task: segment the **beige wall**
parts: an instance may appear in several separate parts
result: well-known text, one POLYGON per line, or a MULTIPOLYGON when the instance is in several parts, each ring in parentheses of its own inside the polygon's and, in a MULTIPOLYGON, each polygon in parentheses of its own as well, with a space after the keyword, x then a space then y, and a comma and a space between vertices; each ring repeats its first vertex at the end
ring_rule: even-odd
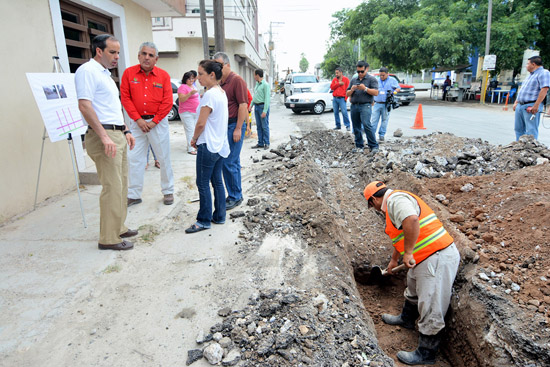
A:
MULTIPOLYGON (((5 72, 3 76, 3 88, 0 88, 0 99, 2 106, 2 132, 0 139, 0 223, 14 216, 31 210, 33 206, 44 126, 37 106, 27 81, 25 72, 52 72, 52 56, 57 55, 51 14, 48 0, 36 0, 34 1, 2 1, 0 7, 1 14, 9 14, 3 18, 2 29, 9 30, 9 37, 5 37, 5 72)), ((75 184, 72 165, 67 141, 53 143, 46 139, 44 151, 38 196, 39 203, 49 197, 75 190, 75 184)), ((128 49, 130 65, 136 64, 139 45, 145 41, 152 41, 151 17, 150 12, 130 0, 116 0, 112 2, 123 6, 126 24, 127 45, 121 44, 128 49)))
MULTIPOLYGON (((167 71, 172 78, 181 79, 184 73, 192 69, 197 70, 199 62, 204 58, 201 38, 194 39, 186 38, 177 38, 179 49, 178 57, 161 57, 156 65, 167 71)), ((253 75, 255 68, 250 65, 247 67, 241 67, 231 55, 241 52, 243 48, 240 43, 226 40, 226 52, 229 56, 232 70, 238 74, 246 81, 248 88, 252 91, 254 87, 254 82, 253 75)))
MULTIPOLYGON (((44 125, 26 78, 25 72, 52 72, 52 56, 57 54, 55 46, 48 0, 40 1, 3 1, 0 9, 3 15, 2 28, 10 34, 4 38, 4 59, 3 88, 0 88, 0 99, 2 107, 2 134, 0 134, 0 205, 0 222, 31 209, 33 205, 44 125)), ((42 201, 46 198, 66 191, 75 187, 71 161, 67 141, 52 143, 47 139, 45 143, 38 200, 42 201)))
POLYGON ((165 70, 170 74, 171 78, 180 79, 182 78, 184 73, 190 70, 197 70, 199 62, 204 58, 201 39, 178 39, 180 53, 178 57, 161 57, 156 65, 165 70))
MULTIPOLYGON (((123 47, 127 47, 129 58, 129 65, 134 65, 138 63, 137 57, 141 43, 148 41, 149 42, 153 42, 152 29, 152 21, 150 12, 130 0, 114 0, 112 1, 124 7, 124 9, 126 20, 126 32, 128 43, 128 45, 123 45, 123 47)), ((123 70, 120 70, 120 75, 122 75, 123 70)))

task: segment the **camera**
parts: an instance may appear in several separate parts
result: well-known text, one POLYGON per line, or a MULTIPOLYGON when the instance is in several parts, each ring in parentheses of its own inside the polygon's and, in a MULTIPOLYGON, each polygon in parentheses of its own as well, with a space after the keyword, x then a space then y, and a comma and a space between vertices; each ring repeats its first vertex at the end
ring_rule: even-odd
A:
POLYGON ((399 101, 396 100, 392 90, 387 90, 387 95, 385 104, 386 104, 387 111, 390 112, 392 108, 393 109, 397 109, 400 105, 399 101))

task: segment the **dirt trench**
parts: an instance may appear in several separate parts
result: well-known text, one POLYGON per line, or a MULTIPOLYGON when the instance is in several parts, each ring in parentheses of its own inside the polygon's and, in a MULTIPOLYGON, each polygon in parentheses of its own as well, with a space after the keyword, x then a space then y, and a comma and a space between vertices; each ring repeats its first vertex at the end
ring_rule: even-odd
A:
MULTIPOLYGON (((550 281, 550 248, 547 241, 550 199, 550 174, 546 165, 526 167, 524 153, 515 147, 520 164, 505 164, 515 170, 473 177, 447 174, 440 178, 419 178, 409 170, 383 162, 391 151, 414 148, 401 141, 386 144, 378 156, 358 155, 351 152, 352 146, 350 138, 338 132, 317 131, 300 138, 292 138, 290 143, 275 150, 271 167, 257 177, 258 186, 264 188, 278 205, 272 213, 247 212, 245 223, 250 232, 270 233, 278 231, 270 217, 284 218, 290 225, 281 230, 286 234, 290 232, 302 238, 311 250, 323 255, 326 260, 359 277, 375 265, 386 266, 393 248, 383 231, 384 219, 368 208, 362 194, 363 187, 373 179, 382 179, 392 188, 409 190, 421 196, 436 212, 457 243, 462 259, 454 290, 444 341, 437 366, 550 366, 550 281), (463 190, 468 183, 473 189, 463 190)), ((383 286, 352 285, 349 293, 360 294, 367 325, 373 325, 376 330, 377 343, 384 353, 396 361, 395 355, 398 350, 413 350, 417 344, 417 332, 383 324, 379 318, 382 312, 398 313, 402 305, 405 275, 401 274, 393 277, 383 286)), ((460 155, 467 141, 448 135, 427 137, 434 147, 445 153, 449 161, 460 155)))

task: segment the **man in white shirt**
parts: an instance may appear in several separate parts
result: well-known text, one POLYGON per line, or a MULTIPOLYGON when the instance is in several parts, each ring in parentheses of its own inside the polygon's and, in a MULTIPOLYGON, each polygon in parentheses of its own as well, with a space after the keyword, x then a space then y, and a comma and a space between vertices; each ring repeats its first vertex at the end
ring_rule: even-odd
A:
POLYGON ((133 249, 133 243, 123 239, 139 234, 137 230, 128 229, 125 225, 127 211, 126 200, 128 186, 127 143, 132 150, 136 141, 124 123, 118 89, 112 78, 109 70, 117 66, 120 50, 120 44, 113 36, 106 34, 97 36, 92 41, 93 58, 79 67, 75 74, 75 83, 80 112, 89 126, 86 136, 86 147, 88 154, 95 163, 99 179, 103 187, 100 197, 100 235, 98 245, 98 249, 123 250, 133 249))

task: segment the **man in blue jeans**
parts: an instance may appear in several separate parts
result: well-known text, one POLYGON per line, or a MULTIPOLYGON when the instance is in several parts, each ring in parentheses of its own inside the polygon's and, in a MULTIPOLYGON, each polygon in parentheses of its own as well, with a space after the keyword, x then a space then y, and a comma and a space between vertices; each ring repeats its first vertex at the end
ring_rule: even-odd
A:
POLYGON ((371 109, 374 96, 378 96, 378 83, 376 78, 367 74, 369 64, 364 61, 358 61, 356 69, 358 76, 353 77, 346 93, 348 97, 351 97, 351 117, 355 139, 355 145, 354 152, 363 152, 364 145, 362 133, 363 128, 367 138, 367 143, 371 153, 374 154, 379 151, 378 145, 371 123, 371 109))
POLYGON ((228 100, 228 139, 230 147, 230 153, 228 157, 224 159, 222 172, 226 188, 228 195, 226 199, 226 210, 232 209, 240 205, 243 200, 241 180, 241 175, 240 154, 246 130, 241 128, 248 122, 248 93, 246 82, 238 75, 231 71, 229 57, 224 52, 218 52, 213 57, 213 59, 223 64, 222 77, 220 85, 225 92, 228 100))
POLYGON ((333 92, 333 108, 335 119, 335 126, 334 130, 341 130, 340 114, 340 110, 341 111, 346 129, 348 131, 350 131, 350 123, 347 111, 346 99, 347 101, 346 91, 350 83, 349 79, 343 75, 342 69, 338 67, 335 70, 335 78, 332 80, 330 88, 333 92))
POLYGON ((254 96, 250 106, 254 106, 258 137, 258 143, 251 148, 255 149, 262 148, 265 150, 269 149, 270 141, 269 120, 271 89, 269 85, 264 79, 264 73, 262 69, 256 69, 255 71, 254 78, 257 83, 254 89, 254 96))
POLYGON ((538 140, 538 129, 540 121, 540 117, 543 107, 543 102, 550 86, 550 72, 542 67, 542 60, 540 56, 534 56, 528 59, 526 67, 530 74, 522 84, 513 107, 515 114, 515 128, 516 140, 519 140, 520 136, 525 135, 531 135, 538 140))
POLYGON ((380 142, 384 141, 388 123, 391 106, 387 104, 388 97, 391 93, 395 93, 400 91, 399 85, 395 78, 389 76, 389 71, 385 66, 379 69, 378 87, 378 95, 374 97, 374 104, 371 119, 371 124, 375 135, 378 128, 378 123, 380 119, 382 120, 380 126, 378 133, 380 142))

